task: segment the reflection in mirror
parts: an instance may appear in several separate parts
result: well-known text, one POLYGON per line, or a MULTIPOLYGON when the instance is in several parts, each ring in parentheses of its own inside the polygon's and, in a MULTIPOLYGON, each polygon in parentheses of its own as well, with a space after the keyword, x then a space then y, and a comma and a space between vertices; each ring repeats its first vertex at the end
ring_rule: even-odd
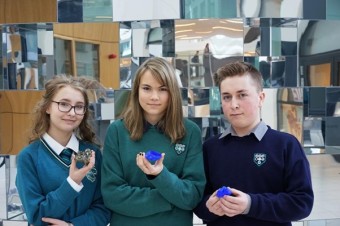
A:
POLYGON ((278 89, 276 88, 264 88, 263 90, 265 94, 265 100, 262 107, 261 113, 261 117, 264 122, 272 128, 277 130, 278 128, 278 112, 277 114, 278 108, 278 104, 277 97, 278 89))
MULTIPOLYGON (((155 20, 153 21, 131 22, 132 32, 132 55, 135 57, 148 57, 152 56, 167 57, 173 57, 175 53, 174 27, 174 20, 155 20)), ((128 54, 128 44, 129 38, 128 36, 123 38, 125 39, 124 49, 128 54)), ((129 35, 127 30, 123 28, 122 32, 127 32, 126 34, 129 35)))
POLYGON ((122 22, 121 21, 119 30, 120 34, 119 45, 120 43, 120 57, 124 58, 127 57, 131 57, 132 53, 132 33, 131 22, 122 22))
POLYGON ((189 117, 189 119, 197 124, 200 128, 201 129, 202 141, 204 141, 216 135, 221 133, 230 125, 228 121, 223 118, 224 117, 220 118, 198 117, 189 117))
POLYGON ((135 74, 140 64, 141 64, 148 58, 138 57, 133 57, 129 58, 121 58, 120 63, 120 88, 123 89, 130 89, 132 86, 133 81, 135 76, 135 74))
POLYGON ((43 86, 44 78, 47 74, 46 63, 53 61, 48 57, 53 55, 53 48, 50 44, 52 39, 52 28, 51 24, 18 24, 14 25, 9 25, 3 26, 2 33, 3 53, 7 53, 2 55, 3 59, 2 61, 3 65, 3 89, 41 89, 43 86))
POLYGON ((236 4, 237 0, 208 0, 210 1, 202 0, 184 0, 184 8, 183 12, 184 16, 185 19, 189 19, 210 18, 235 18, 237 15, 237 8, 236 4))
POLYGON ((80 76, 87 76, 92 77, 96 80, 99 81, 99 45, 97 44, 91 43, 79 42, 75 41, 76 58, 77 74, 80 76))
POLYGON ((108 22, 113 21, 113 10, 112 0, 83 0, 83 21, 86 22, 108 22))
POLYGON ((134 79, 135 74, 140 64, 140 60, 142 60, 142 58, 139 58, 133 57, 131 58, 121 58, 120 65, 120 88, 123 89, 129 89, 132 87, 132 83, 134 79))
POLYGON ((54 58, 53 37, 53 24, 50 23, 46 24, 41 23, 43 24, 38 24, 38 63, 39 83, 39 89, 44 89, 44 83, 55 75, 54 70, 54 58), (41 51, 39 51, 40 48, 41 51))
POLYGON ((327 0, 326 3, 326 19, 340 19, 340 1, 336 0, 327 0))
POLYGON ((306 19, 318 19, 322 20, 326 19, 326 2, 330 1, 328 0, 302 0, 304 1, 303 8, 303 18, 306 19))
POLYGON ((261 19, 257 18, 252 19, 248 17, 245 21, 245 26, 244 51, 244 55, 251 56, 257 55, 264 56, 278 56, 297 55, 297 19, 293 19, 273 18, 272 19, 262 18, 261 19))
POLYGON ((71 0, 73 1, 67 0, 58 0, 58 22, 69 22, 67 23, 74 22, 108 22, 112 21, 112 12, 113 14, 112 5, 112 0, 71 0))
POLYGON ((228 62, 243 59, 243 21, 239 19, 221 20, 213 19, 207 20, 176 20, 176 32, 176 67, 179 71, 182 79, 183 77, 182 83, 192 87, 208 87, 213 86, 213 82, 212 75, 218 68, 228 62))
POLYGON ((243 45, 244 51, 244 55, 247 56, 257 56, 261 55, 261 49, 260 51, 261 45, 260 46, 261 41, 261 32, 260 19, 258 18, 250 19, 252 18, 247 18, 243 21, 245 21, 244 26, 244 47, 243 45))
POLYGON ((302 6, 303 0, 235 0, 212 0, 208 1, 204 0, 184 0, 184 18, 187 19, 210 18, 233 18, 237 17, 250 18, 258 17, 265 18, 263 17, 270 18, 302 18, 302 12, 303 8, 302 6))
POLYGON ((176 19, 180 19, 180 0, 161 0, 163 1, 155 0, 142 1, 138 0, 112 0, 113 10, 113 21, 130 21, 153 20, 159 20, 176 19))
POLYGON ((300 49, 299 53, 300 71, 300 78, 304 85, 305 86, 340 86, 340 42, 339 44, 340 33, 339 29, 333 29, 340 26, 340 21, 322 20, 316 21, 303 20, 299 22, 299 30, 298 35, 300 38, 299 43, 300 49))
POLYGON ((229 125, 229 124, 223 117, 221 118, 202 118, 202 132, 201 132, 203 141, 204 140, 206 140, 210 138, 223 132, 229 125))
MULTIPOLYGON (((6 180, 6 165, 5 165, 8 160, 9 156, 1 155, 0 156, 0 193, 3 197, 4 194, 6 194, 7 187, 6 180)), ((1 203, 0 201, 0 219, 7 219, 7 210, 6 212, 7 206, 7 202, 2 201, 1 203)))
POLYGON ((72 51, 71 45, 71 41, 69 40, 65 40, 58 38, 54 38, 55 61, 55 73, 58 74, 72 74, 73 68, 72 70, 71 57, 71 49, 72 51))
POLYGON ((305 117, 325 117, 326 115, 326 88, 324 87, 308 87, 304 88, 304 97, 305 101, 304 114, 305 117))
POLYGON ((264 83, 264 88, 279 87, 293 87, 297 85, 297 56, 283 56, 279 57, 244 57, 244 61, 253 64, 261 73, 263 77, 264 83))
POLYGON ((115 102, 114 103, 114 110, 115 108, 114 116, 115 114, 115 119, 118 119, 122 113, 126 105, 127 103, 128 105, 128 98, 130 94, 131 90, 127 89, 122 89, 120 90, 115 90, 114 95, 115 102))
POLYGON ((318 117, 306 117, 304 118, 303 127, 303 145, 306 151, 311 153, 309 154, 317 154, 324 153, 325 151, 325 133, 324 129, 325 127, 325 123, 324 118, 318 117))
POLYGON ((5 160, 6 176, 8 179, 6 181, 7 211, 7 219, 23 220, 27 220, 25 215, 24 212, 23 206, 18 193, 17 188, 15 184, 15 180, 17 172, 16 155, 8 155, 5 160))
POLYGON ((58 6, 57 4, 58 10, 57 9, 58 15, 58 22, 83 22, 83 0, 71 0, 73 1, 65 0, 58 0, 58 6))
POLYGON ((339 119, 340 99, 340 88, 336 87, 306 87, 304 90, 304 142, 303 142, 306 152, 310 154, 325 153, 340 153, 340 146, 338 134, 340 123, 339 119))
POLYGON ((279 88, 277 94, 277 111, 278 121, 277 130, 289 133, 293 135, 302 143, 303 139, 303 88, 279 88))
POLYGON ((189 105, 189 101, 188 94, 189 96, 188 88, 181 88, 182 104, 183 115, 184 117, 188 117, 189 105))
POLYGON ((210 115, 210 110, 209 99, 210 101, 209 93, 209 89, 202 89, 197 88, 193 89, 189 89, 188 92, 188 107, 189 105, 188 112, 188 117, 193 117, 191 118, 199 117, 197 118, 205 117, 209 117, 210 115))
POLYGON ((326 118, 325 127, 325 137, 327 149, 327 153, 339 153, 340 149, 340 141, 339 137, 340 123, 340 117, 328 117, 326 118))
POLYGON ((326 90, 326 101, 327 99, 326 106, 327 106, 326 111, 326 116, 331 117, 339 117, 340 115, 340 88, 338 87, 327 87, 326 90))
MULTIPOLYGON (((5 61, 8 61, 2 56, 4 56, 3 51, 3 28, 4 30, 3 26, 0 25, 0 34, 1 32, 0 38, 0 42, 2 47, 0 49, 0 90, 4 89, 4 65, 5 61)), ((7 79, 6 80, 7 82, 7 79)))
POLYGON ((306 87, 303 89, 304 93, 304 128, 303 135, 304 133, 304 138, 303 142, 305 150, 308 154, 314 154, 325 153, 326 149, 325 148, 325 127, 326 105, 326 91, 325 87, 306 87))
MULTIPOLYGON (((220 97, 220 95, 219 88, 215 86, 209 89, 210 91, 209 97, 210 111, 210 116, 213 117, 221 117, 222 114, 223 116, 220 97)), ((223 117, 222 115, 222 119, 223 117)))

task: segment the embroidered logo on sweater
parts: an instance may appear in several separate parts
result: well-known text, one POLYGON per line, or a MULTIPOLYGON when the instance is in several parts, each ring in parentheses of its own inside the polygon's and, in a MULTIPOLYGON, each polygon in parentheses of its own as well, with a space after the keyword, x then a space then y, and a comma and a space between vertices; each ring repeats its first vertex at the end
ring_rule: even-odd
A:
POLYGON ((175 146, 175 150, 178 155, 183 153, 185 150, 185 145, 183 144, 176 144, 175 146))
POLYGON ((96 178, 97 171, 95 167, 94 167, 86 174, 86 178, 90 181, 93 182, 97 179, 96 178))
POLYGON ((254 158, 253 158, 256 165, 259 166, 263 165, 266 161, 266 154, 262 153, 255 153, 254 156, 254 158))

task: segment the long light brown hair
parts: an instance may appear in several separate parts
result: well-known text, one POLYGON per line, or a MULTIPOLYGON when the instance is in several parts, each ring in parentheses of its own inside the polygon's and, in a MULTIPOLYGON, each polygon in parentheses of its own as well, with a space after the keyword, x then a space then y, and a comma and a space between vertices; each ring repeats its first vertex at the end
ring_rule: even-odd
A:
MULTIPOLYGON (((34 111, 34 115, 32 131, 29 140, 30 143, 35 140, 39 138, 46 132, 47 132, 50 126, 50 115, 45 112, 50 105, 54 97, 59 91, 62 88, 68 86, 81 92, 84 98, 86 109, 89 105, 89 102, 85 87, 83 83, 76 78, 71 76, 61 75, 56 75, 50 80, 45 84, 45 92, 42 98, 35 107, 34 111)), ((95 134, 92 129, 92 127, 88 124, 89 112, 87 108, 82 121, 77 129, 76 134, 80 139, 98 144, 96 141, 95 134)))
POLYGON ((126 126, 130 133, 131 140, 139 140, 143 137, 145 119, 144 118, 144 112, 139 102, 139 91, 141 78, 145 73, 147 71, 151 72, 152 76, 162 85, 166 86, 168 88, 169 98, 168 106, 166 112, 157 125, 171 140, 172 143, 176 143, 184 137, 185 131, 183 119, 182 103, 181 92, 176 77, 174 67, 165 59, 158 57, 154 57, 145 61, 137 70, 129 98, 128 104, 122 114, 126 126))

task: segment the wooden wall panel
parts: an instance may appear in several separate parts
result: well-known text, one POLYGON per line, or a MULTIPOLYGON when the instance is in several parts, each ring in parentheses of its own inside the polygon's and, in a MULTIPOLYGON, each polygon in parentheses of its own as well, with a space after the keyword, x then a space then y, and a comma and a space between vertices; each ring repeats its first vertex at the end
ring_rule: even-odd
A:
POLYGON ((102 23, 102 31, 100 35, 102 37, 101 40, 101 41, 106 42, 114 42, 119 43, 120 39, 119 34, 119 24, 118 22, 116 23, 102 23))
POLYGON ((99 41, 102 39, 101 35, 102 27, 102 23, 77 23, 73 25, 74 33, 74 38, 89 40, 94 41, 99 41))
POLYGON ((0 1, 0 24, 5 23, 5 15, 4 17, 5 9, 5 1, 1 0, 0 1))
POLYGON ((1 113, 0 111, 0 154, 6 154, 11 153, 13 142, 12 140, 13 136, 13 127, 12 123, 13 121, 13 117, 12 113, 1 113))
POLYGON ((71 23, 54 23, 53 26, 53 32, 55 36, 64 36, 73 37, 74 33, 73 25, 75 24, 71 23))
POLYGON ((0 154, 7 154, 14 155, 18 153, 22 148, 28 144, 28 133, 31 129, 32 115, 33 110, 35 105, 41 98, 44 92, 44 91, 29 90, 21 91, 16 90, 10 91, 0 91, 0 135, 0 154))
POLYGON ((1 2, 5 2, 4 9, 4 23, 28 23, 49 22, 57 22, 57 0, 1 0, 1 2))
POLYGON ((119 89, 120 87, 119 66, 120 68, 119 55, 119 43, 101 43, 99 53, 100 51, 100 81, 104 86, 108 88, 119 89), (110 59, 108 55, 115 54, 116 58, 110 59))
MULTIPOLYGON (((99 79, 102 85, 109 88, 119 89, 119 81, 120 83, 119 72, 120 67, 119 62, 119 23, 73 23, 69 24, 54 24, 54 36, 57 37, 69 40, 86 42, 100 45, 99 46, 99 79), (108 57, 113 54, 117 57, 113 59, 108 57)), ((72 54, 75 56, 75 53, 72 54)))

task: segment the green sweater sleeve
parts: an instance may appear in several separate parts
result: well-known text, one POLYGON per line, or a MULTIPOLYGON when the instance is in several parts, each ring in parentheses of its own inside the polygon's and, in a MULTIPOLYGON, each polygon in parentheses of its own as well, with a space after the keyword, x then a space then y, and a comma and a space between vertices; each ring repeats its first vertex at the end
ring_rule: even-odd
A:
MULTIPOLYGON (((184 163, 182 175, 180 177, 175 174, 168 171, 165 167, 159 175, 150 181, 154 185, 164 198, 177 207, 183 209, 188 210, 192 210, 198 204, 201 199, 203 195, 203 191, 205 184, 205 180, 201 148, 201 143, 198 139, 197 142, 191 142, 188 152, 188 154, 184 163)), ((193 132, 192 136, 196 138, 200 138, 200 134, 194 133, 193 132)))
POLYGON ((180 176, 168 171, 168 169, 164 167, 163 171, 154 179, 150 180, 153 185, 159 190, 162 196, 175 206, 179 208, 187 210, 191 210, 198 204, 202 197, 205 184, 205 180, 203 162, 202 151, 201 134, 199 128, 195 125, 190 127, 187 126, 187 134, 185 140, 188 147, 187 154, 183 167, 182 172, 180 176))

